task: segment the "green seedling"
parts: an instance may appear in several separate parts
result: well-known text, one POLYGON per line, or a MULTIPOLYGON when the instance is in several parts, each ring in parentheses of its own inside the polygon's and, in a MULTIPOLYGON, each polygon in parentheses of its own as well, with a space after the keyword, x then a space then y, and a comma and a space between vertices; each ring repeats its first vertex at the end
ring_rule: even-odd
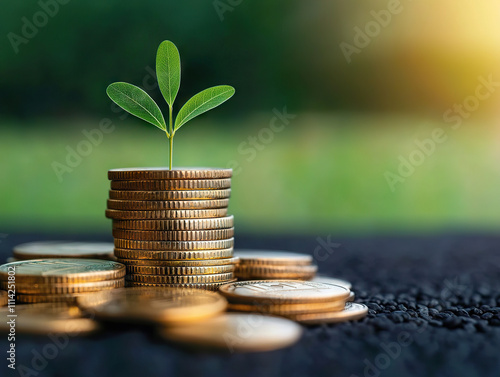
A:
POLYGON ((168 128, 162 112, 154 100, 141 88, 125 82, 117 82, 109 85, 106 92, 112 101, 129 113, 163 130, 169 140, 169 169, 172 169, 173 157, 173 140, 176 133, 182 126, 192 119, 218 106, 233 96, 236 90, 232 87, 227 85, 214 86, 204 90, 195 95, 186 102, 179 111, 173 122, 173 107, 180 85, 181 74, 180 57, 178 50, 174 43, 168 40, 162 42, 158 49, 156 59, 156 73, 160 90, 169 107, 168 122, 168 128))

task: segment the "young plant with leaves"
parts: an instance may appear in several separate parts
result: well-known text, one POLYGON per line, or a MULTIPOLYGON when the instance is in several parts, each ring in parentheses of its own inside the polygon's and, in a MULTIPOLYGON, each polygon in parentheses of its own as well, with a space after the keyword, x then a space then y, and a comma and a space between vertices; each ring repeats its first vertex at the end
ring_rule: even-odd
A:
POLYGON ((163 130, 169 140, 169 169, 172 169, 173 153, 173 139, 177 131, 190 120, 201 114, 218 106, 232 97, 235 92, 233 87, 226 85, 215 86, 204 90, 190 98, 182 107, 173 121, 173 105, 179 89, 181 76, 180 57, 177 47, 172 42, 167 40, 161 43, 158 49, 156 59, 156 73, 160 90, 169 107, 168 126, 160 109, 154 100, 142 89, 134 85, 122 82, 117 82, 109 85, 106 92, 113 102, 131 114, 163 130))

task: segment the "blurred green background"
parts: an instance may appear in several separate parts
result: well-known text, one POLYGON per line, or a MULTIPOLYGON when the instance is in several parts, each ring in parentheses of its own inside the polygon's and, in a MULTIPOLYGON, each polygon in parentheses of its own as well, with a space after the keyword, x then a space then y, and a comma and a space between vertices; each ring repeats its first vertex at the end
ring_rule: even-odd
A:
POLYGON ((497 1, 368 1, 263 1, 227 0, 182 2, 146 0, 142 2, 45 0, 4 3, 0 18, 0 126, 1 180, 0 232, 29 231, 84 232, 109 231, 111 222, 103 217, 109 188, 106 172, 110 168, 166 165, 168 146, 164 133, 114 107, 104 92, 109 83, 123 80, 143 87, 165 109, 166 105, 154 83, 155 50, 163 39, 173 40, 180 50, 183 75, 176 108, 197 92, 211 85, 228 84, 236 87, 236 95, 221 107, 193 121, 176 135, 174 157, 175 166, 235 167, 230 212, 235 215, 238 229, 250 232, 338 233, 443 231, 448 229, 496 231, 500 225, 499 197, 500 177, 500 24, 497 17, 500 7, 497 1), (280 132, 269 131, 274 116, 285 109, 291 115, 280 132), (447 137, 424 153, 420 147, 439 128, 447 137), (96 131, 102 122, 112 122, 113 131, 96 136, 96 131), (81 149, 87 131, 96 137, 90 150, 81 149), (401 159, 413 162, 408 174, 401 175, 401 159), (80 149, 81 153, 67 164, 68 154, 80 149), (67 171, 58 173, 54 166, 68 165, 67 171))

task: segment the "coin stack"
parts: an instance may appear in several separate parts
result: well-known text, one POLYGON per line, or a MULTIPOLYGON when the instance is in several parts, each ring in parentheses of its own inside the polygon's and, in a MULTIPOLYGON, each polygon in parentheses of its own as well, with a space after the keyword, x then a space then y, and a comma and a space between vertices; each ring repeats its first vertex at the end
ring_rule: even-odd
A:
POLYGON ((79 296, 98 291, 124 287, 125 265, 112 261, 93 259, 76 259, 62 258, 60 259, 38 259, 12 262, 0 266, 0 288, 16 293, 16 301, 23 303, 63 302, 74 303, 79 296))
POLYGON ((219 291, 229 302, 228 308, 233 311, 252 312, 281 316, 305 324, 313 325, 317 324, 341 322, 349 320, 356 320, 366 316, 368 309, 365 305, 349 302, 351 292, 348 288, 338 285, 323 282, 292 280, 256 280, 236 282, 221 286, 219 291))
POLYGON ((153 286, 199 288, 211 290, 217 290, 220 285, 234 280, 234 273, 236 258, 233 258, 234 231, 233 216, 227 216, 227 207, 229 203, 232 169, 194 169, 132 168, 109 170, 108 177, 111 181, 111 188, 106 212, 106 216, 113 220, 114 253, 118 261, 126 265, 127 272, 126 279, 129 286, 153 286))
POLYGON ((282 279, 309 280, 313 278, 317 270, 317 266, 313 264, 313 260, 310 255, 281 251, 253 250, 236 250, 235 254, 239 259, 239 263, 236 268, 235 275, 239 280, 261 280, 282 279))

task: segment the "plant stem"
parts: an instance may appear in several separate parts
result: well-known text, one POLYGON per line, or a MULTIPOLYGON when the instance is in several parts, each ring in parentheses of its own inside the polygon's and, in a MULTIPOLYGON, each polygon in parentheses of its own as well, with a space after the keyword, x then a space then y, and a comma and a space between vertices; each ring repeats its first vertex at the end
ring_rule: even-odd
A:
POLYGON ((169 169, 172 170, 173 156, 173 140, 174 134, 173 130, 172 117, 173 110, 172 106, 169 106, 169 154, 169 169))
POLYGON ((172 134, 169 140, 170 142, 170 148, 169 165, 169 169, 172 170, 173 153, 173 137, 174 135, 172 134))

